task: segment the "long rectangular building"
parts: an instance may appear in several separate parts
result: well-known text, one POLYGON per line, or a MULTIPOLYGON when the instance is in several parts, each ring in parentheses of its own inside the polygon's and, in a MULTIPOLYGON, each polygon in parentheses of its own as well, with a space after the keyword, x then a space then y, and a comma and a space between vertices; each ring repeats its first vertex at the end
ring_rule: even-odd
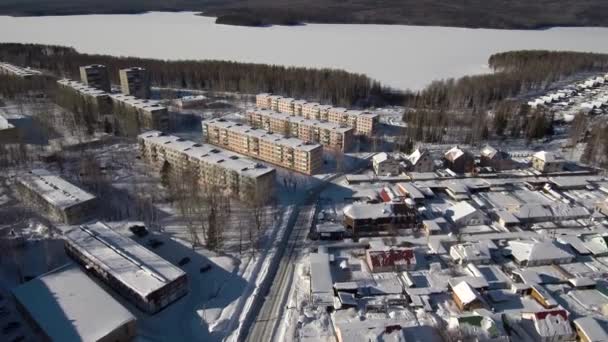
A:
POLYGON ((346 125, 355 129, 355 134, 371 136, 376 132, 379 121, 379 116, 368 111, 350 110, 340 107, 334 107, 327 105, 321 105, 315 102, 307 102, 303 100, 296 100, 292 98, 286 98, 276 95, 265 93, 256 95, 256 106, 261 109, 268 109, 291 115, 302 116, 308 119, 315 120, 326 121, 342 125, 346 125))
POLYGON ((22 201, 32 206, 43 210, 49 217, 52 220, 67 224, 73 224, 81 222, 91 217, 95 208, 97 200, 95 196, 79 188, 60 177, 49 172, 43 169, 35 169, 19 177, 16 183, 16 187, 17 193, 22 201))
POLYGON ((188 293, 188 281, 186 273, 161 257, 127 237, 115 231, 102 222, 98 222, 94 224, 80 226, 66 233, 65 249, 68 255, 85 267, 87 271, 93 274, 121 295, 132 302, 143 311, 150 313, 156 313, 188 293))
POLYGON ((222 147, 295 171, 310 175, 320 172, 322 168, 323 151, 321 145, 300 140, 296 138, 286 138, 280 135, 271 133, 245 125, 221 119, 214 119, 202 121, 204 141, 222 147))
POLYGON ((274 184, 276 170, 272 168, 214 146, 187 141, 176 136, 166 135, 158 131, 152 131, 141 134, 138 138, 142 157, 158 171, 162 170, 165 165, 169 165, 171 170, 183 170, 188 169, 197 173, 201 187, 216 186, 225 191, 242 199, 251 199, 253 195, 258 196, 262 194, 271 195, 274 184))
POLYGON ((248 123, 255 128, 260 128, 270 132, 298 138, 306 141, 319 143, 327 148, 344 152, 348 151, 352 147, 353 137, 353 129, 343 125, 300 117, 269 110, 257 109, 253 109, 246 112, 248 123))
POLYGON ((36 76, 40 76, 42 74, 40 71, 29 68, 25 68, 13 65, 8 63, 0 62, 0 74, 3 74, 15 76, 23 78, 31 78, 36 76))
POLYGON ((139 126, 143 129, 168 130, 169 124, 169 116, 167 107, 161 105, 159 101, 148 99, 141 99, 130 95, 118 94, 110 94, 115 113, 123 111, 125 108, 127 113, 131 113, 137 116, 139 126))

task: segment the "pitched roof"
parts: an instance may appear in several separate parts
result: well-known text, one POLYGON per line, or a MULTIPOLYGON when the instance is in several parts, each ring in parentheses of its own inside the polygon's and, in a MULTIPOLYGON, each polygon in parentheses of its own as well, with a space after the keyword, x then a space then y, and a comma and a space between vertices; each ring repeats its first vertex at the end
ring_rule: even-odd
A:
POLYGON ((448 160, 453 161, 465 155, 467 153, 462 149, 461 149, 457 146, 455 146, 445 153, 445 158, 448 160))
POLYGON ((454 294, 455 293, 464 305, 469 304, 473 302, 478 299, 479 295, 477 291, 469 285, 466 281, 462 281, 457 285, 453 287, 454 294))
POLYGON ((457 222, 462 219, 472 214, 476 213, 479 210, 466 201, 462 201, 446 210, 446 214, 453 222, 457 222))
POLYGON ((539 242, 535 241, 509 241, 509 245, 513 256, 518 260, 534 261, 535 260, 549 260, 573 257, 573 255, 557 246, 554 242, 550 241, 539 242))
POLYGON ((372 267, 393 267, 403 265, 411 265, 416 263, 416 259, 414 251, 412 249, 400 248, 392 248, 388 250, 367 250, 366 252, 368 255, 372 265, 372 267))

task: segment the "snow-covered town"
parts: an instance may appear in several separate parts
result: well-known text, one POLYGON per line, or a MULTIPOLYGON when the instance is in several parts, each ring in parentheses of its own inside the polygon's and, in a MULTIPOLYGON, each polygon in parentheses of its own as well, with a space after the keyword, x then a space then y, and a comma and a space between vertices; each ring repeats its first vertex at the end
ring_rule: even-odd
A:
POLYGON ((151 86, 151 73, 143 67, 122 68, 113 77, 111 68, 101 64, 78 66, 79 80, 43 70, 0 62, 1 76, 29 87, 24 96, 0 96, 0 341, 11 341, 608 341, 608 176, 605 169, 588 160, 600 151, 589 146, 604 143, 594 130, 608 107, 608 74, 585 75, 544 95, 530 94, 521 105, 551 113, 549 138, 500 138, 487 133, 482 141, 409 141, 409 148, 398 144, 408 124, 409 108, 361 106, 349 108, 268 93, 250 94, 151 86))

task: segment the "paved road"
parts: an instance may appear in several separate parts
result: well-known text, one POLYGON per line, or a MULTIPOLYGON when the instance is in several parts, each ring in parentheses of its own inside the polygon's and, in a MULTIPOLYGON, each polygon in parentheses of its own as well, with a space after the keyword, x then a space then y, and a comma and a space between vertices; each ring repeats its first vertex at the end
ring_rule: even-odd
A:
POLYGON ((286 300, 290 290, 299 250, 304 244, 307 235, 310 229, 314 215, 315 204, 306 204, 293 211, 297 211, 295 221, 275 277, 261 309, 247 336, 247 341, 257 342, 260 341, 272 341, 276 332, 279 322, 283 315, 285 307, 286 300))

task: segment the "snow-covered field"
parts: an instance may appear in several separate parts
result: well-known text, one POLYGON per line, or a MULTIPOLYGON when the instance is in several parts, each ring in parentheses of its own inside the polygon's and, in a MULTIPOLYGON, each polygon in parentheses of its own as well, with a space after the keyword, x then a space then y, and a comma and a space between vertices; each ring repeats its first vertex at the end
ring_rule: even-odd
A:
POLYGON ((300 26, 259 28, 216 25, 213 18, 196 16, 192 13, 162 13, 154 12, 140 15, 103 15, 47 17, 0 17, 0 41, 13 42, 54 44, 71 46, 83 52, 169 59, 215 59, 297 66, 338 68, 365 74, 395 88, 420 89, 434 80, 470 74, 488 72, 487 59, 492 53, 520 49, 542 49, 608 52, 608 28, 554 28, 543 30, 504 30, 392 25, 309 24, 300 26))

